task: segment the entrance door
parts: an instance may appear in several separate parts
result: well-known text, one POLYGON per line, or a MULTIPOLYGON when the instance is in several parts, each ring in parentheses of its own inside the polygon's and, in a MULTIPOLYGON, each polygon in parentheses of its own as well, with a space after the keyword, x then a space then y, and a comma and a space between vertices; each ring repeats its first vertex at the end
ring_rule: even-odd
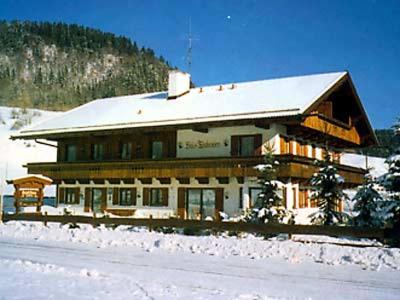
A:
POLYGON ((187 198, 187 215, 188 219, 200 220, 204 220, 208 217, 215 218, 215 210, 216 194, 214 189, 188 189, 187 198))
POLYGON ((103 195, 104 190, 103 189, 95 188, 92 191, 92 211, 96 213, 101 213, 102 211, 102 201, 105 195, 103 195))

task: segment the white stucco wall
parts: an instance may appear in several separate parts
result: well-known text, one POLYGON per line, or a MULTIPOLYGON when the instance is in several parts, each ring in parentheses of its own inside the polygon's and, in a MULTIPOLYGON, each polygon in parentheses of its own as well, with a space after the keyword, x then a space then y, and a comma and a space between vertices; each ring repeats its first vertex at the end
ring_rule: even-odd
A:
POLYGON ((240 126, 230 127, 210 128, 207 133, 204 133, 191 130, 178 130, 177 135, 177 157, 181 158, 204 157, 229 157, 231 154, 231 135, 243 135, 262 134, 263 145, 272 147, 275 151, 279 151, 279 140, 278 133, 286 129, 282 126, 272 124, 269 129, 264 129, 253 126, 240 126))

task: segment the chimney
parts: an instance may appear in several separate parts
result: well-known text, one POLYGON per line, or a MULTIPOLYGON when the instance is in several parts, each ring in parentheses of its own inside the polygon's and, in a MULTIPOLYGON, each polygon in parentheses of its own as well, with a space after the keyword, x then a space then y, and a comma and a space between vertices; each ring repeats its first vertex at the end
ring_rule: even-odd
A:
POLYGON ((168 99, 175 99, 189 92, 190 90, 190 74, 182 72, 178 70, 173 70, 169 72, 168 94, 168 99))

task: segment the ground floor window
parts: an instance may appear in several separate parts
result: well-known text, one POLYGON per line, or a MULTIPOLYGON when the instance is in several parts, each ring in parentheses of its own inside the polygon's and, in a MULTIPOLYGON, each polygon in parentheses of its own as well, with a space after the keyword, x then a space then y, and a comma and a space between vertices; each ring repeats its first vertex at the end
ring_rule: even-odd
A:
POLYGON ((65 204, 79 204, 79 188, 65 188, 65 192, 64 201, 65 204))
POLYGON ((122 188, 120 189, 119 190, 119 205, 124 206, 129 206, 133 205, 133 200, 134 196, 132 192, 132 189, 126 188, 122 188))
POLYGON ((167 207, 168 205, 168 188, 144 188, 143 191, 143 206, 162 207, 167 207))
POLYGON ((188 189, 187 196, 187 206, 186 204, 187 211, 187 215, 189 219, 200 219, 215 218, 215 213, 216 193, 214 189, 188 189))

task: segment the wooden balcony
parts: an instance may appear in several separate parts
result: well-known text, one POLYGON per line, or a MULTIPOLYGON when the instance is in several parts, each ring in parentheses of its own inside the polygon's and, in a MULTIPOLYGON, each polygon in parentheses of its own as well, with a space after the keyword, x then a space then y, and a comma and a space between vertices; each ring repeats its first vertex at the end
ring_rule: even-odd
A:
MULTIPOLYGON (((90 180, 105 179, 131 179, 135 178, 139 179, 148 178, 183 178, 196 177, 200 178, 211 177, 254 177, 260 175, 259 171, 253 167, 263 162, 263 157, 249 157, 233 158, 229 157, 209 158, 181 158, 157 160, 140 160, 125 162, 118 161, 96 162, 40 163, 30 163, 26 165, 30 174, 41 174, 50 177, 56 182, 63 180, 73 180, 86 179, 90 180)), ((310 178, 318 169, 313 159, 305 157, 290 155, 278 155, 277 159, 280 163, 278 169, 278 178, 296 178, 306 180, 310 178)), ((361 184, 365 170, 342 165, 336 165, 340 173, 349 184, 361 184)))

